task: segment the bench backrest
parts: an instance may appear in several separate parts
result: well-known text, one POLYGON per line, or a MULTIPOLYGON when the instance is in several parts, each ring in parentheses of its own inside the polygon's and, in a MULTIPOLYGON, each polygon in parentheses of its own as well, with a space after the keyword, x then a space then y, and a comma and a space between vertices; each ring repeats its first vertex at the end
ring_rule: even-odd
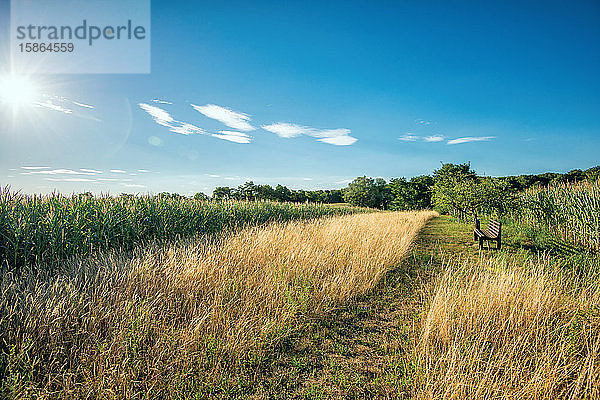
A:
POLYGON ((498 221, 494 220, 490 220, 488 224, 488 226, 487 230, 489 234, 495 237, 499 237, 501 233, 501 223, 498 221))

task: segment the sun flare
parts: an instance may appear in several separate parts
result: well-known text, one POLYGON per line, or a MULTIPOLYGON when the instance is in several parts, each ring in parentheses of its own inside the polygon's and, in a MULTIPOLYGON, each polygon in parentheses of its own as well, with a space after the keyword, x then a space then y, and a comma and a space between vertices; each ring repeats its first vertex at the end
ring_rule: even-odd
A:
POLYGON ((0 76, 0 103, 12 105, 17 107, 34 105, 40 95, 34 82, 26 76, 14 75, 7 75, 5 76, 0 76))

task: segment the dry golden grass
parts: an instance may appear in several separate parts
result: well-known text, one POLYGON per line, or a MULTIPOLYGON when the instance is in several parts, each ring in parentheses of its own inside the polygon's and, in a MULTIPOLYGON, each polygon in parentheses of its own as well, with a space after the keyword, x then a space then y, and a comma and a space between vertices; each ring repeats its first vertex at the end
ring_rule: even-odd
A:
POLYGON ((334 304, 345 301, 372 288, 387 269, 401 260, 420 229, 435 212, 396 212, 345 216, 305 222, 294 222, 247 229, 234 235, 224 235, 214 239, 194 239, 165 248, 145 248, 129 258, 117 253, 73 263, 66 274, 53 278, 27 273, 17 276, 4 275, 1 282, 0 325, 5 353, 2 395, 14 396, 132 398, 142 394, 151 398, 173 398, 219 381, 219 376, 234 364, 239 357, 251 362, 262 342, 288 328, 298 313, 315 314, 334 304))
POLYGON ((449 263, 448 270, 439 280, 428 303, 423 323, 422 337, 417 353, 420 383, 417 398, 472 399, 496 398, 511 399, 600 398, 600 292, 597 261, 579 260, 579 265, 587 264, 587 268, 566 272, 566 265, 557 265, 557 260, 543 259, 530 260, 515 255, 460 260, 449 263))

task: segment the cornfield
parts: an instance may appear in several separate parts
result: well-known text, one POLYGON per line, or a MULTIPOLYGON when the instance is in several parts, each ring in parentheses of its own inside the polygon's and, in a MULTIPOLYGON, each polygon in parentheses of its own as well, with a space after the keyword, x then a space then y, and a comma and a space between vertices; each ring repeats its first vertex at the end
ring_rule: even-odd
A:
POLYGON ((520 222, 544 233, 551 237, 556 237, 561 240, 590 248, 596 251, 600 250, 600 180, 595 182, 565 183, 552 184, 544 188, 535 188, 527 190, 522 194, 522 203, 516 219, 520 222))
POLYGON ((203 233, 214 233, 229 229, 278 221, 302 220, 328 216, 346 215, 369 210, 351 207, 267 202, 211 202, 188 199, 174 199, 158 196, 123 196, 119 197, 78 195, 67 197, 57 194, 28 196, 0 188, 0 266, 14 271, 35 263, 49 265, 73 256, 88 256, 100 250, 120 249, 129 250, 143 243, 154 241, 165 241, 203 233))

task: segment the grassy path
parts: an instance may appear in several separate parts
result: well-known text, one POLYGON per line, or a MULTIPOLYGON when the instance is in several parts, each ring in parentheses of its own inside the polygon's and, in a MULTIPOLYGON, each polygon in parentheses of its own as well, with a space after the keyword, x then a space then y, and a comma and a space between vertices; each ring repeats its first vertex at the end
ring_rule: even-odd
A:
POLYGON ((467 226, 455 223, 446 217, 439 217, 430 221, 421 232, 408 258, 400 265, 385 276, 376 289, 348 305, 335 309, 318 319, 301 324, 302 328, 288 336, 273 349, 275 356, 268 379, 262 379, 254 395, 258 398, 410 398, 414 368, 409 356, 414 347, 422 301, 422 288, 441 267, 446 256, 460 252, 476 254, 477 248, 470 239, 470 232, 467 226))

